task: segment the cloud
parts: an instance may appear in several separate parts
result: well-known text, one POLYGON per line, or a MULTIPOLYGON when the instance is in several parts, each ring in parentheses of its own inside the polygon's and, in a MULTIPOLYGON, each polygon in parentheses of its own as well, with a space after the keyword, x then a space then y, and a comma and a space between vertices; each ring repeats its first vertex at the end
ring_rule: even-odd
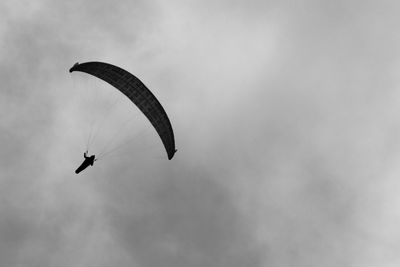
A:
POLYGON ((397 4, 389 1, 335 1, 305 1, 293 3, 278 1, 175 1, 166 3, 159 1, 48 1, 17 3, 9 1, 0 3, 0 13, 5 22, 1 27, 0 98, 0 193, 0 265, 59 266, 319 266, 384 266, 399 265, 394 253, 397 242, 397 212, 398 111, 398 27, 397 4), (163 103, 175 130, 178 152, 172 162, 153 155, 164 153, 155 132, 126 145, 116 156, 100 162, 79 177, 72 173, 81 158, 81 133, 89 107, 100 114, 105 112, 98 106, 81 105, 83 99, 67 71, 76 61, 83 62, 89 60, 102 60, 122 66, 142 79, 163 103), (160 145, 146 150, 148 143, 160 145))
POLYGON ((123 198, 128 199, 127 193, 135 190, 136 183, 134 179, 124 187, 126 191, 119 192, 110 200, 108 220, 110 221, 117 238, 132 257, 141 266, 199 266, 203 265, 224 266, 259 266, 261 259, 263 255, 256 246, 251 229, 247 229, 246 224, 232 203, 230 194, 200 170, 196 172, 187 169, 185 177, 163 177, 164 182, 159 182, 149 189, 141 196, 135 197, 140 203, 131 202, 124 204, 130 206, 128 213, 124 205, 123 198))

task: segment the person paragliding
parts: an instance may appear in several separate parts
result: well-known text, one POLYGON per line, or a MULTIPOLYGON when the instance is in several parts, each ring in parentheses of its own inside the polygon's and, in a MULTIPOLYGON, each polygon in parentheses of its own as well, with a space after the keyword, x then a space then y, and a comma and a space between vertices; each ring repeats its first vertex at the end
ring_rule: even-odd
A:
MULTIPOLYGON (((84 63, 77 63, 68 71, 71 73, 76 71, 86 73, 100 79, 109 84, 118 90, 129 99, 132 103, 136 105, 139 109, 147 118, 153 126, 161 139, 167 153, 168 159, 171 160, 176 152, 174 133, 169 119, 163 107, 154 95, 137 77, 125 70, 117 66, 108 63, 100 62, 86 62, 84 63)), ((90 165, 93 165, 96 160, 94 155, 87 157, 87 150, 84 155, 85 159, 81 166, 76 171, 77 174, 85 169, 90 165)), ((102 157, 101 152, 99 157, 102 157)))
POLYGON ((97 159, 96 160, 95 155, 88 156, 88 151, 84 152, 84 158, 85 158, 83 162, 74 173, 78 174, 82 171, 86 169, 89 165, 92 166, 97 159))

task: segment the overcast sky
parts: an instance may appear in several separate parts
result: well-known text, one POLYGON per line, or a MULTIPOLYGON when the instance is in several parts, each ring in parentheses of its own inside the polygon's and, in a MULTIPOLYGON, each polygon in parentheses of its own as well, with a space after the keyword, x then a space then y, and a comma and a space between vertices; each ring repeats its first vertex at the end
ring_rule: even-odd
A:
POLYGON ((316 1, 239 1, 84 0, 56 1, 52 0, 22 1, 2 0, 0 4, 0 146, 0 266, 57 266, 214 267, 357 266, 400 266, 400 87, 400 22, 398 1, 316 1), (123 67, 140 78, 160 100, 172 121, 178 151, 170 162, 157 135, 137 109, 107 86, 84 75, 71 75, 68 71, 74 62, 103 61, 123 67), (100 127, 90 153, 97 153, 112 140, 125 145, 79 175, 73 173, 82 161, 90 125, 103 120, 110 113, 107 124, 100 127))

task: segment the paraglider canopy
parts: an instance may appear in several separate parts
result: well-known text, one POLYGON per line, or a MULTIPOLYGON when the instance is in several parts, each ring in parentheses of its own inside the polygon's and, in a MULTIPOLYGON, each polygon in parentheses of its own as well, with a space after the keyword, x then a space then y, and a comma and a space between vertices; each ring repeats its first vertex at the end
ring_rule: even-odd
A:
POLYGON ((121 68, 107 63, 99 62, 87 62, 82 64, 76 63, 68 72, 79 71, 92 75, 108 83, 120 91, 134 103, 138 107, 151 123, 156 130, 162 141, 167 153, 169 161, 175 155, 176 150, 173 130, 169 119, 164 109, 158 100, 151 92, 136 76, 121 68))

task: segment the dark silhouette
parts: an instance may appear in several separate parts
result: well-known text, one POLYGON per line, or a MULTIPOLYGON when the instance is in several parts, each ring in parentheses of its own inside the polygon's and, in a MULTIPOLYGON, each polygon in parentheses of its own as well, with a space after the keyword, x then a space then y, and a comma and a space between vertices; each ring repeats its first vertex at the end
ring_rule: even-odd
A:
POLYGON ((85 161, 84 159, 84 161, 78 168, 75 172, 77 174, 84 170, 85 169, 90 165, 93 166, 94 162, 94 161, 98 160, 95 157, 95 155, 92 155, 88 157, 87 155, 88 151, 87 150, 84 154, 85 161))
POLYGON ((88 62, 80 64, 76 63, 68 72, 80 71, 92 75, 108 83, 117 89, 132 101, 143 113, 152 124, 159 135, 166 150, 169 160, 171 160, 176 151, 175 146, 175 142, 173 130, 169 119, 163 107, 153 94, 136 76, 121 68, 107 63, 99 62, 88 62))

